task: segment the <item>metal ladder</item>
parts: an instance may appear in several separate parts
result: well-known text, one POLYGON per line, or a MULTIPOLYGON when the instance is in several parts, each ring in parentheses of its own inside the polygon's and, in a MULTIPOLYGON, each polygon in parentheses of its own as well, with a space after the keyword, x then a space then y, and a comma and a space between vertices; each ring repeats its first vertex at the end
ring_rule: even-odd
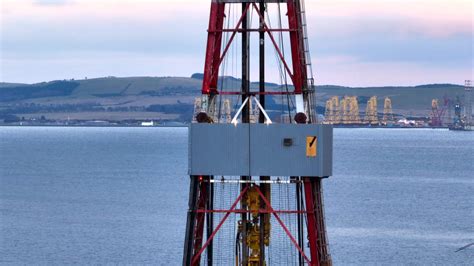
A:
MULTIPOLYGON (((310 103, 316 106, 314 81, 313 70, 311 61, 311 57, 309 45, 309 41, 307 29, 307 24, 305 4, 305 0, 297 0, 300 7, 299 15, 301 20, 301 23, 299 31, 301 32, 303 40, 303 54, 300 55, 302 63, 304 62, 306 69, 306 81, 308 93, 308 97, 310 97, 310 103)), ((318 118, 315 111, 314 106, 307 106, 313 121, 318 124, 318 118)))
POLYGON ((301 26, 301 32, 303 36, 303 53, 305 53, 301 56, 303 57, 307 68, 307 76, 308 84, 312 87, 314 84, 313 70, 311 60, 311 56, 310 52, 308 36, 307 29, 307 23, 305 5, 305 0, 299 0, 300 2, 300 6, 301 10, 300 14, 302 23, 301 26))

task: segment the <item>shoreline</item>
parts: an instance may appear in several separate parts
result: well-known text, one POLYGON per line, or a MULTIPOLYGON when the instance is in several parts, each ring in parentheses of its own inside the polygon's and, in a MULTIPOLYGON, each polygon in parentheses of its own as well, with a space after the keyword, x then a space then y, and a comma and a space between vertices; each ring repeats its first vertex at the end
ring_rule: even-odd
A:
POLYGON ((48 124, 42 125, 6 125, 2 124, 1 126, 0 124, 0 128, 3 127, 104 127, 117 128, 121 127, 128 128, 134 127, 132 128, 151 128, 170 127, 187 127, 190 125, 162 125, 150 126, 130 125, 46 125, 48 124))
MULTIPOLYGON (((0 127, 59 127, 80 127, 103 128, 172 128, 189 127, 190 124, 178 125, 159 125, 151 126, 129 125, 50 125, 46 124, 42 125, 11 125, 1 124, 0 127)), ((393 129, 423 129, 444 130, 449 130, 449 127, 394 127, 372 126, 334 126, 334 129, 393 129)))

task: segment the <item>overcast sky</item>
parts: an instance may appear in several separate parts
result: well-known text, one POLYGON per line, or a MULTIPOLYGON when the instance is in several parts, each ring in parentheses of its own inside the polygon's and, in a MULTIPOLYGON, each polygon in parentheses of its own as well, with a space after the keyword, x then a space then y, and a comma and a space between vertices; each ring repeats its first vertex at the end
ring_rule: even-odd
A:
MULTIPOLYGON (((0 34, 1 48, 0 81, 32 83, 57 79, 111 76, 188 76, 203 69, 206 34, 211 0, 1 0, 1 23, 0 34)), ((330 84, 354 86, 391 85, 413 85, 431 83, 451 83, 462 84, 465 79, 473 79, 473 0, 306 0, 311 52, 317 84, 330 84)), ((278 82, 277 73, 269 69, 269 80, 278 82)))

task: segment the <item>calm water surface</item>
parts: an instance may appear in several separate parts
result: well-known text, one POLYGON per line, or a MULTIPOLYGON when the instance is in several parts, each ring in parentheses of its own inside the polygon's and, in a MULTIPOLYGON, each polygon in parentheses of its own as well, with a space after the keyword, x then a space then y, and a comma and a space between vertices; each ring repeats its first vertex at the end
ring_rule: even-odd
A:
MULTIPOLYGON (((187 161, 187 128, 102 128, 0 127, 0 264, 142 264, 179 265, 181 260, 188 192, 187 161)), ((331 251, 335 265, 388 265, 398 264, 474 265, 474 246, 455 253, 458 248, 474 242, 474 134, 467 132, 452 132, 444 130, 335 129, 334 176, 325 181, 325 204, 331 251)))

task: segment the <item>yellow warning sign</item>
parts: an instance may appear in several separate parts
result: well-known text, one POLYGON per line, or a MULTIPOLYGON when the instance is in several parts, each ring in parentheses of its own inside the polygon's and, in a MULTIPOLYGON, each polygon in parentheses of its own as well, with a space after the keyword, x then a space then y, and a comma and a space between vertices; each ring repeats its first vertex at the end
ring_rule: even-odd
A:
POLYGON ((309 157, 316 157, 317 155, 317 136, 307 136, 306 141, 306 156, 309 157))

